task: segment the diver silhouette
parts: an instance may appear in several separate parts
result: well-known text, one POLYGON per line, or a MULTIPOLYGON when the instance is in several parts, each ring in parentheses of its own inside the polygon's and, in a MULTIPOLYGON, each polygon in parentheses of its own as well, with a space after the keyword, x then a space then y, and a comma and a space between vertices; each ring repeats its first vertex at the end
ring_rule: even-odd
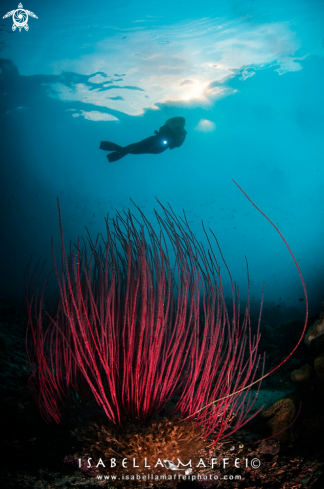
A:
POLYGON ((122 158, 128 154, 158 154, 163 152, 167 149, 173 149, 182 145, 186 137, 187 133, 184 128, 185 124, 185 119, 182 117, 174 117, 167 120, 165 124, 158 131, 154 131, 155 135, 147 138, 137 143, 131 144, 125 147, 122 147, 114 143, 106 141, 102 141, 100 144, 100 149, 107 151, 111 151, 113 152, 107 155, 109 162, 114 162, 122 158))

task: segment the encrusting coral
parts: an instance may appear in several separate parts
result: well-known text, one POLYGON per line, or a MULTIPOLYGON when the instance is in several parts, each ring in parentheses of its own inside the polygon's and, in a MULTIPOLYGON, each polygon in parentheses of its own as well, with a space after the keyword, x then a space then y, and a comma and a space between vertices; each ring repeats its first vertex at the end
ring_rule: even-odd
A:
POLYGON ((310 363, 306 363, 300 368, 291 372, 291 380, 297 384, 296 391, 288 398, 283 399, 274 404, 260 415, 260 419, 275 416, 266 423, 272 428, 273 435, 291 424, 295 415, 296 407, 300 406, 300 410, 296 422, 291 429, 278 435, 275 439, 281 442, 287 442, 293 439, 302 438, 303 443, 313 446, 315 442, 321 443, 324 430, 323 415, 324 401, 324 303, 323 301, 320 316, 308 330, 304 340, 306 344, 310 349, 310 354, 313 358, 310 363))
MULTIPOLYGON (((127 423, 118 426, 106 423, 102 425, 93 423, 75 432, 78 439, 84 443, 82 458, 92 457, 92 466, 98 465, 97 469, 98 473, 105 474, 113 473, 124 480, 128 476, 150 472, 151 481, 147 481, 146 485, 158 485, 155 476, 173 472, 167 468, 169 463, 179 466, 179 461, 185 465, 191 460, 191 467, 196 467, 207 441, 202 437, 202 430, 196 423, 179 419, 170 420, 162 418, 146 424, 140 425, 133 423, 127 423), (115 466, 111 468, 112 458, 115 466), (102 462, 98 463, 101 458, 102 462)), ((168 480, 168 486, 172 488, 172 480, 168 480)), ((180 465, 184 472, 186 467, 180 465)), ((136 485, 136 478, 134 484, 136 485)))
POLYGON ((313 369, 309 364, 304 364, 300 369, 296 370, 293 371, 291 375, 291 380, 296 383, 301 382, 309 382, 312 378, 314 374, 314 370, 313 369))
POLYGON ((296 412, 295 403, 289 398, 285 398, 278 401, 261 413, 260 418, 267 420, 267 425, 272 429, 272 435, 279 434, 273 438, 280 442, 284 443, 289 441, 290 435, 288 430, 284 431, 293 422, 296 412))
POLYGON ((320 379, 324 379, 324 356, 322 355, 321 355, 314 360, 314 368, 318 378, 320 379))
MULTIPOLYGON (((322 335, 324 335, 324 303, 323 301, 321 311, 319 319, 310 327, 306 333, 304 341, 308 347, 313 346, 313 342, 317 343, 322 335)), ((324 336, 323 338, 320 339, 324 339, 324 336)))

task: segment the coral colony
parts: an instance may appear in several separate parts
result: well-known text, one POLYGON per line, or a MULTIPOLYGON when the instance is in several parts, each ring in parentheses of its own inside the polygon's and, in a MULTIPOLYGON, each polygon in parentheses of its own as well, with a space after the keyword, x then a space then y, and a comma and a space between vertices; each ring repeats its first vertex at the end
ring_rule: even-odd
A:
POLYGON ((250 393, 260 361, 259 349, 261 309, 255 336, 251 334, 249 298, 241 315, 240 297, 220 250, 220 255, 229 275, 232 287, 232 311, 230 317, 226 304, 220 269, 211 240, 218 246, 216 238, 205 231, 208 244, 207 250, 194 236, 185 217, 179 218, 171 211, 161 205, 164 217, 155 212, 160 229, 157 233, 141 211, 141 224, 129 211, 123 216, 117 213, 111 230, 106 219, 106 238, 100 237, 94 242, 89 238, 88 248, 81 238, 68 254, 64 245, 60 211, 59 216, 61 239, 61 265, 54 259, 54 266, 59 288, 59 299, 51 312, 44 306, 46 281, 42 288, 34 288, 35 276, 27 272, 26 291, 29 319, 27 342, 29 369, 29 384, 45 421, 60 423, 60 407, 71 395, 89 389, 111 424, 117 427, 126 421, 142 426, 153 420, 172 401, 173 408, 168 417, 177 421, 189 418, 200 430, 204 437, 212 436, 215 444, 241 427, 247 420, 255 398, 250 393))

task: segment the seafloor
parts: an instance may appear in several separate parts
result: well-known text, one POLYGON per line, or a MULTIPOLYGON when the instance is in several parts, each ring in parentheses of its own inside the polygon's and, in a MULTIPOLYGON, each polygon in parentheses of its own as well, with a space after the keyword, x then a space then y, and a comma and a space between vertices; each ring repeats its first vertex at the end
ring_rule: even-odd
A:
MULTIPOLYGON (((71 410, 59 426, 47 425, 40 416, 38 408, 29 391, 26 366, 25 335, 27 320, 25 309, 12 301, 0 302, 1 424, 1 444, 2 448, 0 488, 37 488, 42 489, 75 487, 85 488, 95 486, 112 487, 105 481, 99 481, 94 477, 63 462, 66 456, 79 450, 78 442, 71 432, 88 416, 93 418, 97 413, 71 410)), ((300 406, 300 413, 294 423, 280 435, 269 440, 259 441, 272 435, 271 427, 275 428, 270 417, 259 416, 217 446, 214 453, 218 457, 244 457, 261 459, 261 466, 257 469, 248 468, 237 469, 234 475, 240 475, 242 480, 221 480, 217 482, 180 482, 178 488, 193 487, 202 488, 223 487, 293 489, 301 488, 324 489, 324 423, 323 380, 311 376, 298 383, 291 381, 291 373, 308 364, 311 368, 317 353, 308 349, 304 342, 287 363, 264 381, 258 399, 258 405, 270 405, 279 399, 284 398, 292 400, 295 406, 300 406)), ((293 321, 279 324, 271 320, 276 316, 275 305, 264 310, 261 349, 267 351, 266 372, 279 363, 293 348, 303 327, 302 321, 293 321)), ((234 472, 229 468, 219 472, 220 477, 234 472)), ((212 468, 208 467, 199 474, 213 474, 212 468)), ((310 319, 309 326, 315 321, 316 317, 310 319)))

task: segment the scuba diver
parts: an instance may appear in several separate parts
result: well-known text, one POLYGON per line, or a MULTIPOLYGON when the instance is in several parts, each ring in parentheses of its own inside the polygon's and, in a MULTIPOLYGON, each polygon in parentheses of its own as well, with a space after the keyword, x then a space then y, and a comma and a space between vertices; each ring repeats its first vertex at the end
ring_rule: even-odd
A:
POLYGON ((184 141, 187 133, 184 128, 185 124, 185 119, 182 117, 174 117, 167 120, 165 124, 161 127, 159 131, 154 131, 155 135, 147 138, 137 143, 131 144, 125 147, 122 147, 114 143, 106 141, 102 141, 100 144, 100 149, 107 151, 111 151, 111 153, 107 155, 109 162, 114 162, 122 158, 128 154, 158 154, 163 152, 168 148, 172 150, 176 147, 180 147, 184 141))

